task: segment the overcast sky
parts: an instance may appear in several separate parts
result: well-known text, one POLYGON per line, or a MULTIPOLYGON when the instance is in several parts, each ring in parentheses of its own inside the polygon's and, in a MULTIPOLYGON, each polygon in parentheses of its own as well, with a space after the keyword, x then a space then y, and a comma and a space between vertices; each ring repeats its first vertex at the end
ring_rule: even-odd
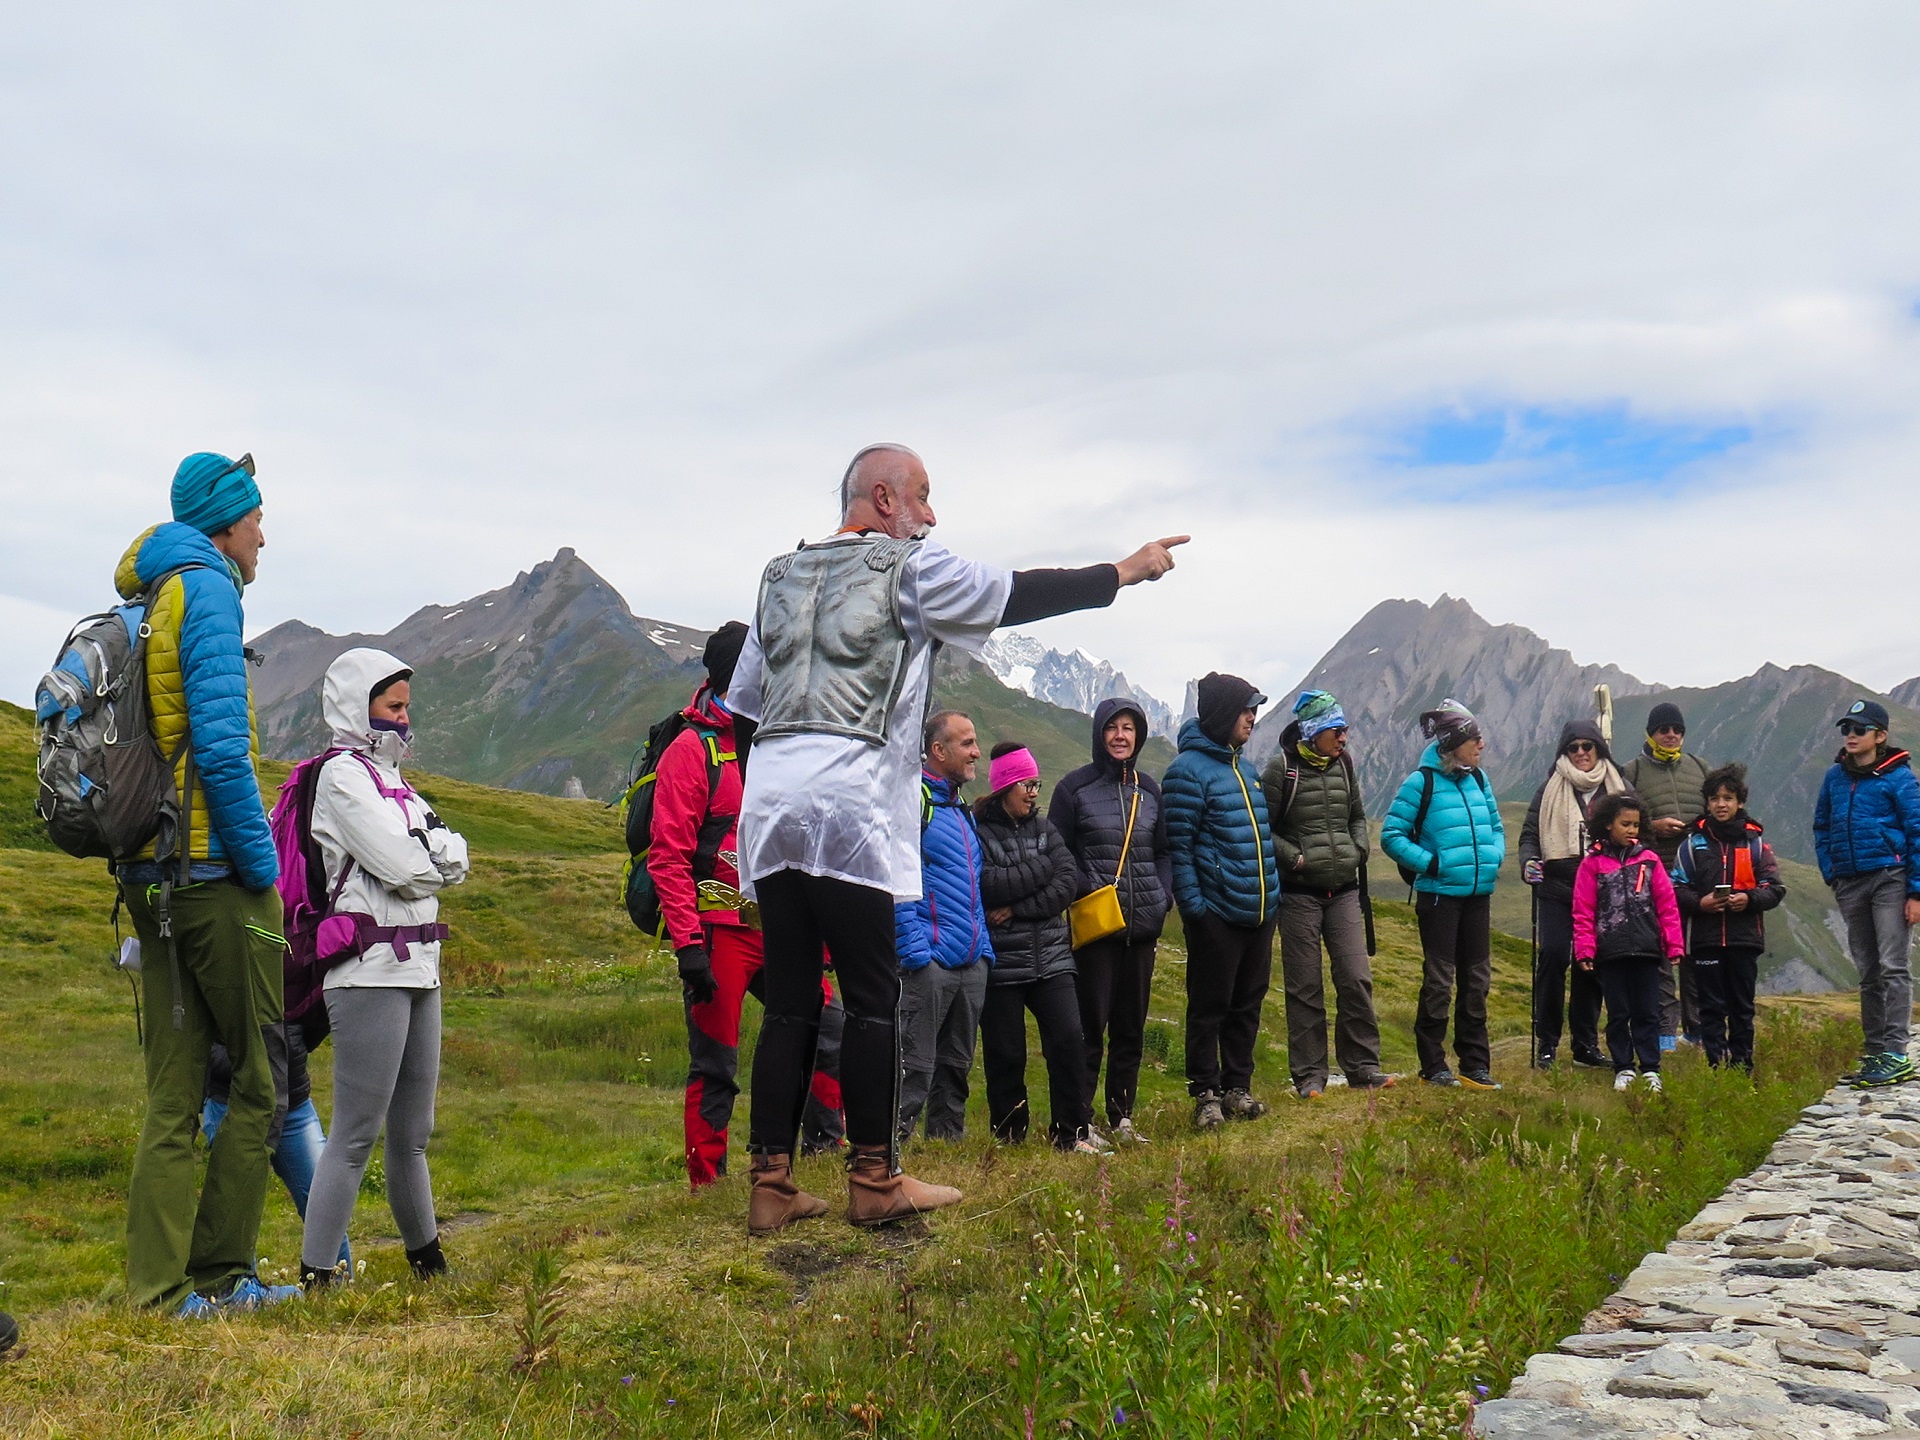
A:
POLYGON ((105 602, 120 549, 164 512, 173 465, 198 448, 257 456, 270 546, 247 600, 250 631, 296 616, 332 630, 386 630, 421 604, 465 599, 571 544, 643 613, 704 627, 746 612, 766 558, 832 526, 838 472, 861 443, 899 439, 927 458, 946 543, 1003 565, 1091 563, 1175 530, 1195 535, 1170 579, 1034 633, 1104 656, 1177 705, 1188 676, 1235 668, 1277 693, 1382 597, 1456 595, 1575 652, 1669 684, 1714 683, 1768 662, 1825 664, 1883 688, 1920 671, 1914 552, 1920 512, 1920 11, 1911 4, 1207 4, 355 5, 5 6, 0 101, 0 696, 25 702, 70 619, 105 602))

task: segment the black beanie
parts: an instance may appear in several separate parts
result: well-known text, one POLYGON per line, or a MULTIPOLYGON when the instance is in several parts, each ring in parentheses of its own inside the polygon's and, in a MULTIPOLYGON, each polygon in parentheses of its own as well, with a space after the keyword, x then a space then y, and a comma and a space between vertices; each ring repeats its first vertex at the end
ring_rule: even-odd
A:
POLYGON ((710 636, 704 648, 702 658, 708 674, 710 687, 717 694, 724 694, 729 688, 748 630, 746 623, 735 620, 726 622, 710 636))
POLYGON ((1646 723, 1646 733, 1650 736, 1656 731, 1669 725, 1679 729, 1684 736, 1686 727, 1683 715, 1679 707, 1671 702, 1660 702, 1652 707, 1646 723))
POLYGON ((1196 717, 1202 732, 1221 746, 1229 746, 1234 728, 1241 714, 1249 708, 1256 708, 1267 699, 1253 684, 1238 676, 1211 671, 1198 681, 1196 687, 1196 717))

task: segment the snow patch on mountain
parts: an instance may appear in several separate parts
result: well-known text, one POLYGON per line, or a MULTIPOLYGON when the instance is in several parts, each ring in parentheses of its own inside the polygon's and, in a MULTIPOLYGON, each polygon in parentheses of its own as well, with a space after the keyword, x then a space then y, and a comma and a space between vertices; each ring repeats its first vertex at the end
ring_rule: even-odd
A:
POLYGON ((1151 733, 1171 739, 1177 727, 1173 709, 1133 684, 1110 664, 1078 648, 1069 654, 1052 649, 1034 637, 1011 631, 998 633, 988 640, 980 658, 1002 683, 1031 697, 1091 715, 1101 700, 1114 696, 1126 696, 1140 705, 1151 733))

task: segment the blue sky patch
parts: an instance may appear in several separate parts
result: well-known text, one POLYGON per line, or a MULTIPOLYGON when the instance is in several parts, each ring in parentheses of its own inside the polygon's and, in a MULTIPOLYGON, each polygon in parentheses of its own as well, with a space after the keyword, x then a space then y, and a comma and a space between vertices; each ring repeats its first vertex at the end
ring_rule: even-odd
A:
POLYGON ((1719 424, 1645 416, 1617 403, 1590 407, 1533 406, 1456 408, 1431 413, 1389 432, 1382 458, 1395 470, 1448 470, 1455 494, 1489 493, 1530 487, 1568 493, 1659 485, 1683 470, 1752 442, 1756 432, 1746 423, 1719 424))

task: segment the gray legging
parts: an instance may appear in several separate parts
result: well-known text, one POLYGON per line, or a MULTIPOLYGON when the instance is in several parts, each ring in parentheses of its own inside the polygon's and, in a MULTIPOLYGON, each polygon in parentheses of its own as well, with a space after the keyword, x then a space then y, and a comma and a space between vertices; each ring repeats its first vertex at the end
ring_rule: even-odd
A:
POLYGON ((302 1249, 302 1264, 319 1270, 331 1267, 338 1256, 368 1159, 384 1121, 386 1186, 391 1209, 406 1248, 416 1251, 436 1238, 437 1228, 425 1151, 432 1130, 441 1041, 441 1002, 439 988, 343 987, 324 992, 335 1047, 333 1124, 310 1193, 302 1249))

